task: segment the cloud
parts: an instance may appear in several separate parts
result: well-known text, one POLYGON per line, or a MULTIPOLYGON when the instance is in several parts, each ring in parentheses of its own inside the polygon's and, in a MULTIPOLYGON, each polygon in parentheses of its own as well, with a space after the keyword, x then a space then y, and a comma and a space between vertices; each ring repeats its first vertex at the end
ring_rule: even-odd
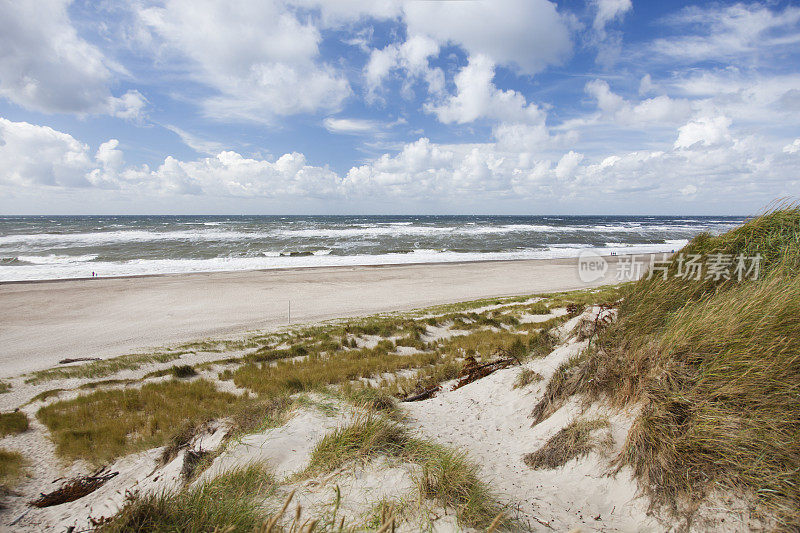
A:
POLYGON ((724 116, 718 116, 714 117, 702 117, 689 122, 678 129, 678 136, 674 144, 675 149, 687 149, 700 145, 706 147, 716 145, 731 140, 731 136, 729 132, 729 128, 732 123, 730 119, 724 116))
POLYGON ((647 54, 655 54, 674 61, 695 62, 710 60, 719 61, 728 61, 734 58, 754 62, 760 57, 782 50, 793 50, 800 42, 800 7, 788 6, 781 10, 773 10, 761 3, 745 4, 738 3, 730 6, 711 5, 707 7, 690 6, 664 19, 665 23, 679 30, 692 29, 694 33, 684 32, 674 37, 654 39, 646 51, 647 54))
POLYGON ((443 71, 439 68, 431 68, 428 59, 439 54, 439 45, 432 39, 424 36, 414 35, 401 44, 391 44, 382 49, 372 49, 368 63, 364 68, 364 75, 368 91, 368 98, 374 98, 375 91, 380 88, 385 79, 395 70, 402 70, 405 76, 403 91, 406 96, 411 97, 411 84, 418 79, 424 80, 427 84, 428 92, 432 94, 439 94, 444 90, 445 78, 443 71))
POLYGON ((0 19, 0 96, 27 109, 47 113, 107 114, 126 119, 140 119, 146 99, 138 91, 129 91, 121 96, 113 96, 110 89, 115 74, 126 74, 122 67, 108 58, 96 47, 79 37, 69 18, 67 11, 69 0, 44 0, 37 2, 5 2, 0 19))
POLYGON ((597 119, 610 121, 615 124, 626 126, 635 126, 639 127, 656 124, 675 124, 687 119, 692 110, 690 102, 684 99, 674 99, 663 95, 633 103, 612 92, 607 81, 596 79, 586 83, 585 90, 596 101, 601 114, 597 119))
POLYGON ((66 134, 45 126, 34 125, 26 122, 13 122, 0 117, 0 183, 15 186, 50 186, 85 187, 91 185, 86 176, 88 171, 92 169, 94 164, 87 145, 66 134))
POLYGON ((218 142, 205 140, 182 129, 173 125, 166 125, 165 127, 180 137, 181 141, 195 151, 199 153, 213 155, 223 151, 224 145, 218 142))
POLYGON ((593 23, 594 30, 604 36, 606 26, 613 21, 622 19, 626 13, 632 9, 632 5, 631 0, 595 0, 594 4, 596 9, 596 13, 593 23))
POLYGON ((319 60, 320 31, 309 19, 301 21, 296 14, 284 4, 276 1, 260 2, 215 0, 199 3, 188 0, 168 0, 163 7, 140 7, 137 12, 140 23, 151 34, 154 50, 167 60, 181 62, 184 69, 191 78, 215 90, 219 94, 201 99, 201 105, 206 115, 214 119, 263 122, 270 123, 278 116, 338 110, 342 103, 351 93, 350 85, 344 75, 319 60))
POLYGON ((572 47, 568 22, 557 10, 555 4, 544 0, 497 0, 490 2, 424 2, 411 0, 404 3, 403 16, 409 35, 425 35, 442 44, 454 44, 462 47, 470 56, 485 55, 496 63, 515 67, 528 74, 538 73, 549 65, 562 63, 571 53, 572 47))
POLYGON ((425 110, 436 115, 440 122, 447 124, 453 123, 462 124, 469 123, 484 118, 493 120, 529 124, 542 122, 544 114, 535 104, 527 104, 524 96, 513 90, 498 90, 493 83, 494 73, 494 64, 489 56, 480 54, 469 58, 468 64, 455 76, 456 94, 448 97, 441 104, 429 103, 425 104, 425 110))
POLYGON ((331 133, 358 134, 373 133, 381 128, 380 124, 374 121, 362 119, 344 118, 337 118, 329 117, 323 120, 324 127, 331 133))
POLYGON ((777 145, 751 136, 738 138, 729 130, 730 120, 724 116, 697 117, 677 129, 677 140, 659 150, 629 150, 608 148, 604 153, 592 155, 573 149, 559 151, 551 146, 551 155, 544 155, 533 146, 510 147, 497 143, 438 144, 424 137, 404 145, 396 152, 384 154, 340 174, 324 166, 310 165, 303 154, 291 151, 274 160, 251 157, 232 151, 222 151, 214 155, 185 161, 169 155, 155 167, 128 165, 116 138, 100 144, 96 151, 70 135, 48 127, 0 119, 0 184, 6 192, 36 191, 46 198, 49 190, 115 190, 113 199, 126 192, 140 198, 189 198, 284 199, 294 201, 322 200, 334 206, 360 201, 364 205, 379 201, 406 202, 461 202, 499 206, 505 202, 534 201, 543 206, 564 202, 596 209, 598 200, 656 206, 661 210, 687 202, 703 201, 707 205, 741 205, 744 197, 752 208, 797 189, 795 149, 800 141, 788 139, 777 145))

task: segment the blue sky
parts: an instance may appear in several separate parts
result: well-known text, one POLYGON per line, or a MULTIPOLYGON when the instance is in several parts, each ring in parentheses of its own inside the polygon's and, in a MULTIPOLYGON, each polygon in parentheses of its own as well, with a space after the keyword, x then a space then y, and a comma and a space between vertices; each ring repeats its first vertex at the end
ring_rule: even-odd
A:
POLYGON ((0 213, 225 213, 301 214, 305 213, 750 214, 777 198, 798 196, 800 153, 800 5, 788 2, 751 3, 504 0, 485 1, 347 0, 105 2, 46 0, 0 2, 0 213))

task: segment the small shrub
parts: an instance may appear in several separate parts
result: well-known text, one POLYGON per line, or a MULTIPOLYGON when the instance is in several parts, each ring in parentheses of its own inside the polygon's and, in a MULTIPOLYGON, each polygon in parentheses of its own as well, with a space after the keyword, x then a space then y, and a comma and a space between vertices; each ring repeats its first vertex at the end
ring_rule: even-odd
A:
POLYGON ((172 366, 170 369, 170 373, 176 378, 186 378, 198 375, 197 372, 193 367, 189 365, 180 365, 178 366, 172 366))

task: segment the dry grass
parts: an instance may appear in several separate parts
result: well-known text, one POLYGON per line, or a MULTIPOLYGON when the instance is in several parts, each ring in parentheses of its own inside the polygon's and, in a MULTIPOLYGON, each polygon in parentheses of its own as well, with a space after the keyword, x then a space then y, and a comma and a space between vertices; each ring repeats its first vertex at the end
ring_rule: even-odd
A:
POLYGON ((391 418, 399 418, 398 402, 395 397, 390 394, 385 390, 363 385, 353 386, 350 384, 346 384, 341 387, 339 392, 344 399, 359 408, 368 411, 382 413, 391 418))
POLYGON ((386 373, 394 373, 404 369, 417 368, 433 364, 437 359, 437 355, 432 353, 419 353, 406 356, 388 352, 386 345, 380 345, 375 348, 342 351, 332 355, 312 353, 302 360, 283 360, 275 363, 247 364, 234 371, 233 380, 237 386, 251 390, 263 396, 275 396, 315 390, 322 390, 329 385, 344 383, 361 378, 367 378, 386 373))
POLYGON ((59 367, 33 372, 25 379, 26 383, 33 384, 56 379, 83 378, 93 378, 109 376, 124 370, 133 370, 147 364, 168 362, 177 359, 188 352, 182 351, 165 351, 146 354, 134 354, 96 361, 89 363, 71 366, 59 367))
POLYGON ((674 257, 666 281, 659 275, 625 287, 618 320, 598 337, 597 344, 551 397, 553 402, 580 390, 592 397, 605 396, 618 405, 641 403, 643 408, 631 431, 618 464, 631 466, 654 501, 681 510, 691 510, 713 489, 725 489, 755 500, 787 530, 800 526, 800 393, 800 208, 790 207, 769 212, 722 236, 699 235, 680 253, 705 255, 719 253, 763 257, 759 280, 689 280, 674 276, 680 266, 674 257))
POLYGON ((0 448, 0 489, 5 492, 13 487, 25 473, 26 469, 26 461, 22 455, 18 452, 0 448))
POLYGON ((586 374, 583 363, 586 357, 586 351, 570 358, 558 367, 549 380, 544 394, 532 411, 533 426, 547 418, 564 405, 565 401, 584 387, 586 374))
POLYGON ((33 396, 29 401, 23 405, 28 405, 35 402, 39 401, 43 402, 52 397, 58 396, 66 389, 60 388, 46 390, 33 396))
POLYGON ((601 444, 605 446, 609 446, 610 433, 606 434, 604 438, 597 438, 595 434, 600 430, 608 427, 609 423, 607 419, 598 418, 590 420, 578 419, 563 428, 552 437, 538 450, 523 457, 525 464, 534 469, 554 469, 562 466, 574 459, 585 456, 597 446, 601 444))
POLYGON ((21 411, 13 411, 15 412, 4 413, 0 413, 0 438, 8 435, 21 433, 28 430, 29 422, 27 415, 21 411))
POLYGON ((130 500, 113 520, 97 529, 102 532, 155 532, 166 533, 183 532, 187 533, 236 532, 254 532, 267 518, 259 504, 275 490, 275 480, 264 465, 254 464, 241 469, 228 472, 197 487, 185 489, 175 494, 150 494, 130 500))
POLYGON ((527 368, 523 368, 519 373, 516 378, 513 386, 514 389, 523 388, 527 386, 532 383, 536 383, 543 380, 543 376, 537 372, 527 368))
POLYGON ((190 382, 174 381, 146 384, 139 389, 109 390, 98 391, 71 400, 56 402, 38 410, 37 417, 49 429, 58 454, 65 459, 85 459, 94 463, 102 463, 128 453, 161 446, 167 443, 175 430, 185 423, 198 423, 229 414, 246 400, 229 393, 219 391, 210 383, 203 379, 190 382))

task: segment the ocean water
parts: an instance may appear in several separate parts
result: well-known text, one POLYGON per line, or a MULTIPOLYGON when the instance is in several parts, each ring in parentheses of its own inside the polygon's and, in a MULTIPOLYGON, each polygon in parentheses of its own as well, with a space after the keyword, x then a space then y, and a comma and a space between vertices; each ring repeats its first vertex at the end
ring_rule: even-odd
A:
POLYGON ((347 265, 363 265, 572 257, 587 247, 601 253, 635 253, 671 251, 679 248, 699 232, 721 233, 739 224, 745 219, 733 217, 505 216, 91 216, 37 217, 0 217, 0 281, 51 279, 108 276, 347 265))

